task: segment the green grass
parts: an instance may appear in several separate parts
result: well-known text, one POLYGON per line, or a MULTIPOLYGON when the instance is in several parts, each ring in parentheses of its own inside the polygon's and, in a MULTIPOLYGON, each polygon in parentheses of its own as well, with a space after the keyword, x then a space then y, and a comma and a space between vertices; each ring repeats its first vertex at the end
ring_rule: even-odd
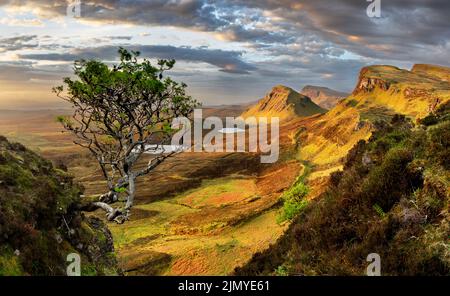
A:
POLYGON ((175 197, 176 202, 195 208, 200 208, 204 206, 216 206, 220 207, 229 203, 238 202, 255 195, 256 193, 256 187, 254 179, 248 179, 229 177, 210 180, 204 180, 200 187, 185 192, 175 197))
POLYGON ((129 244, 138 239, 156 235, 165 235, 169 234, 170 227, 170 223, 180 216, 198 211, 197 210, 168 201, 159 201, 148 204, 136 206, 133 208, 149 212, 156 212, 156 214, 150 217, 135 220, 132 215, 130 221, 128 221, 126 227, 110 223, 109 226, 113 236, 116 248, 121 248, 128 244, 129 244))
POLYGON ((21 266, 19 262, 19 257, 14 254, 10 248, 8 248, 2 247, 3 251, 0 251, 0 276, 18 276, 23 275, 23 272, 21 266))

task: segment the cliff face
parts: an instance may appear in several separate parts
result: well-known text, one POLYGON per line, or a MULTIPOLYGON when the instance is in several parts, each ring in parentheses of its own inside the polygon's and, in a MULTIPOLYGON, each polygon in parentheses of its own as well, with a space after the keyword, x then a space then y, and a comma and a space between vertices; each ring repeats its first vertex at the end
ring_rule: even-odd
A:
POLYGON ((348 94, 341 92, 325 87, 307 85, 301 90, 301 94, 302 94, 310 98, 315 103, 321 107, 327 109, 331 109, 337 105, 339 101, 340 101, 348 96, 348 94))
POLYGON ((372 66, 370 67, 363 68, 360 72, 357 84, 352 94, 357 95, 360 93, 368 93, 376 89, 377 87, 385 91, 389 90, 391 84, 386 76, 385 78, 383 74, 388 72, 401 74, 401 70, 395 67, 391 66, 372 66))
POLYGON ((245 112, 242 115, 244 118, 254 116, 280 117, 280 119, 291 119, 297 117, 311 116, 312 115, 325 112, 325 110, 320 107, 313 102, 312 102, 310 98, 300 94, 288 87, 280 85, 276 86, 262 99, 258 103, 251 107, 245 112))
POLYGON ((377 87, 385 91, 389 90, 390 84, 390 83, 381 79, 364 77, 361 77, 359 82, 353 94, 357 94, 361 92, 366 92, 366 93, 370 92, 376 88, 377 87))
POLYGON ((78 185, 72 182, 72 178, 63 170, 54 167, 51 163, 17 143, 9 143, 4 137, 0 136, 0 275, 66 275, 66 268, 71 263, 67 261, 67 255, 74 252, 81 257, 81 275, 105 275, 118 273, 111 234, 105 225, 99 219, 86 217, 77 210, 83 189, 78 185))
POLYGON ((439 66, 418 64, 414 66, 411 71, 400 69, 396 67, 383 65, 366 67, 361 70, 357 84, 350 99, 356 101, 356 107, 361 110, 367 109, 370 114, 370 107, 382 107, 395 112, 418 118, 425 116, 436 108, 450 99, 450 95, 449 91, 450 87, 450 68, 439 66))

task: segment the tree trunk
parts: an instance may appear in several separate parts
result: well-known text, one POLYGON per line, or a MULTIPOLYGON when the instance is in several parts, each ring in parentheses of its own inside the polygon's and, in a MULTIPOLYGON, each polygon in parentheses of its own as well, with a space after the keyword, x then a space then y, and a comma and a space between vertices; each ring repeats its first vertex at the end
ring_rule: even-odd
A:
POLYGON ((135 186, 135 182, 136 178, 133 173, 129 176, 128 193, 129 193, 128 196, 125 208, 127 210, 131 209, 132 205, 133 206, 135 194, 136 187, 135 186))

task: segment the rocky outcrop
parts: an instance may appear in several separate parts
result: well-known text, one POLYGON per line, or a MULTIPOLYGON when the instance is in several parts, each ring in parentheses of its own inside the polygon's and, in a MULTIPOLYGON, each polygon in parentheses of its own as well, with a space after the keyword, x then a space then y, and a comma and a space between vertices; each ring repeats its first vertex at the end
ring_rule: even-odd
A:
POLYGON ((352 94, 357 95, 361 93, 369 93, 378 88, 384 91, 386 91, 390 89, 392 82, 387 79, 386 73, 394 73, 394 75, 399 75, 403 73, 409 71, 402 70, 396 67, 390 66, 372 66, 366 67, 361 70, 359 75, 358 82, 352 94))
POLYGON ((67 259, 69 254, 76 254, 80 256, 81 262, 80 267, 82 275, 112 275, 120 273, 115 257, 112 236, 105 224, 97 218, 84 216, 78 209, 83 188, 72 181, 72 177, 62 168, 56 168, 49 162, 20 144, 8 142, 4 137, 0 136, 0 275, 66 275, 69 263, 67 259))
POLYGON ((372 91, 377 87, 385 91, 389 90, 390 86, 390 83, 382 79, 365 77, 361 77, 354 92, 352 93, 355 95, 360 93, 361 92, 368 93, 372 91))

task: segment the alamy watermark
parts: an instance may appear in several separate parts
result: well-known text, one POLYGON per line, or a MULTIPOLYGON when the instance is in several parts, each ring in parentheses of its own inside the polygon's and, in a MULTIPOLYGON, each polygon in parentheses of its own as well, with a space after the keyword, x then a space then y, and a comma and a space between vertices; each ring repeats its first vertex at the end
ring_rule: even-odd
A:
POLYGON ((367 2, 371 2, 370 3, 367 8, 366 13, 368 17, 373 18, 380 18, 381 16, 381 0, 367 0, 367 2))
POLYGON ((381 258, 379 254, 377 253, 371 253, 367 256, 366 261, 371 263, 367 266, 366 273, 369 276, 381 276, 381 258))
POLYGON ((69 262, 68 267, 67 265, 66 272, 67 276, 81 276, 81 259, 79 254, 75 253, 71 253, 67 255, 66 261, 69 262))
POLYGON ((76 18, 80 18, 81 16, 81 0, 72 0, 68 5, 66 9, 66 15, 69 17, 76 18))
POLYGON ((279 117, 250 117, 246 118, 238 117, 226 117, 224 126, 221 118, 212 116, 212 117, 203 118, 201 109, 194 109, 193 128, 189 118, 185 117, 181 117, 175 118, 172 122, 172 129, 178 130, 172 137, 170 149, 179 149, 184 151, 195 152, 261 152, 261 163, 273 163, 277 161, 279 156, 279 117), (208 130, 207 135, 203 135, 204 130, 208 130))

